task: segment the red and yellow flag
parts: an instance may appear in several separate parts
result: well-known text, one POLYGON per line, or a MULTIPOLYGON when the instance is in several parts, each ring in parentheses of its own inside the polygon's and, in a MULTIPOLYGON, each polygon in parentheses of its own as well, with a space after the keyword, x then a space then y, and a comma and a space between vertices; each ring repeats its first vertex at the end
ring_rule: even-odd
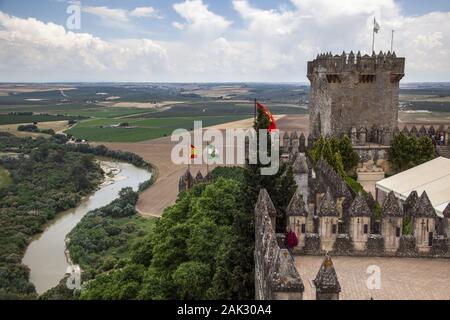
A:
POLYGON ((189 158, 194 159, 198 157, 198 152, 195 146, 193 145, 189 146, 191 147, 191 157, 189 158))
POLYGON ((269 121, 269 126, 268 128, 269 132, 273 132, 272 131, 277 129, 276 123, 275 119, 267 107, 258 102, 256 102, 256 105, 257 109, 262 111, 269 121))

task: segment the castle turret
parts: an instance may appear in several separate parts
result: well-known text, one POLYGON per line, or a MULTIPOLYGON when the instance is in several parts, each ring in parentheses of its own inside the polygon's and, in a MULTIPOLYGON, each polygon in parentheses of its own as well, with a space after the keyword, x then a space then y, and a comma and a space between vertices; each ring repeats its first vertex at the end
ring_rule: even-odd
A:
POLYGON ((339 214, 333 197, 329 188, 321 202, 317 213, 319 217, 319 233, 321 241, 322 250, 327 251, 331 251, 338 234, 339 214))
POLYGON ((419 130, 419 137, 425 136, 427 135, 427 131, 424 125, 423 124, 419 130))
POLYGON ((306 151, 306 139, 304 133, 302 132, 299 138, 299 152, 301 153, 305 153, 306 151))
POLYGON ((359 251, 363 251, 366 249, 366 245, 370 231, 372 212, 367 204, 366 200, 361 196, 357 195, 349 209, 350 222, 349 227, 349 231, 350 237, 353 241, 354 249, 359 251))
POLYGON ((299 150, 299 139, 298 135, 296 131, 294 131, 291 135, 290 139, 291 141, 291 150, 293 154, 296 154, 299 150))
POLYGON ((285 132, 283 136, 283 152, 285 153, 289 153, 290 151, 290 138, 288 132, 285 132))
POLYGON ((396 252, 399 247, 400 239, 402 234, 403 218, 403 213, 400 207, 399 202, 392 190, 388 195, 383 204, 381 211, 382 217, 381 232, 384 238, 385 246, 385 250, 388 252, 396 252))
POLYGON ((273 228, 273 230, 275 230, 276 224, 276 210, 273 203, 270 198, 269 194, 268 194, 266 189, 261 189, 255 210, 263 210, 260 208, 264 208, 264 210, 268 212, 267 213, 271 221, 271 224, 273 228))
POLYGON ((204 180, 204 178, 201 172, 202 171, 198 171, 198 172, 195 178, 195 184, 200 183, 202 183, 204 180))
POLYGON ((207 182, 211 182, 213 180, 213 176, 211 172, 209 170, 204 178, 204 181, 207 182))
POLYGON ((376 207, 376 202, 371 192, 368 192, 366 196, 365 200, 368 206, 371 211, 371 212, 375 212, 374 211, 376 207))
POLYGON ((296 153, 295 158, 292 168, 295 182, 296 182, 297 186, 301 191, 304 199, 307 199, 308 195, 308 183, 309 179, 308 174, 309 174, 309 170, 305 154, 301 153, 296 153))
POLYGON ((405 219, 406 218, 411 218, 412 214, 412 210, 419 198, 417 193, 414 189, 408 196, 403 205, 403 210, 405 219))
POLYGON ((410 131, 410 134, 416 137, 419 137, 419 131, 418 131, 416 126, 414 124, 410 131))
POLYGON ((179 180, 179 190, 180 194, 181 192, 186 190, 187 188, 186 183, 182 175, 179 180))
POLYGON ((194 179, 191 174, 188 168, 185 173, 180 177, 179 182, 179 192, 192 188, 194 184, 194 179))
POLYGON ((436 230, 436 215, 435 210, 430 201, 428 197, 426 192, 424 191, 416 203, 411 211, 411 213, 413 220, 413 226, 414 234, 416 241, 416 246, 419 252, 429 252, 432 246, 433 238, 434 234, 436 230))
POLYGON ((333 264, 331 257, 327 254, 323 262, 315 279, 314 278, 314 283, 316 290, 316 300, 339 300, 339 295, 341 291, 341 287, 333 264))
POLYGON ((344 134, 350 134, 351 127, 361 127, 370 128, 375 125, 376 127, 387 126, 392 133, 398 122, 399 88, 399 83, 404 75, 405 63, 405 58, 398 58, 392 54, 386 55, 381 52, 372 56, 357 54, 356 59, 353 51, 347 56, 344 52, 340 57, 329 54, 308 62, 307 75, 311 83, 310 98, 310 134, 317 136, 331 134, 337 136, 344 134))
POLYGON ((286 212, 288 219, 289 226, 294 230, 297 235, 298 239, 298 247, 299 249, 303 248, 305 244, 306 226, 307 221, 306 221, 308 214, 307 210, 302 193, 300 188, 297 189, 288 206, 286 212))
POLYGON ((450 202, 446 207, 443 212, 443 216, 444 230, 446 230, 446 232, 449 238, 450 238, 450 202))

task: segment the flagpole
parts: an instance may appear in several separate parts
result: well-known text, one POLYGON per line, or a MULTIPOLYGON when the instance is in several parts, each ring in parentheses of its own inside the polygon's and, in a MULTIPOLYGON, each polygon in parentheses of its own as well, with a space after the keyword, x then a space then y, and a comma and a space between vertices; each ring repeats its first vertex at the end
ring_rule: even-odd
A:
POLYGON ((210 143, 208 141, 207 143, 207 152, 206 161, 207 175, 209 174, 209 147, 210 143))
POLYGON ((394 35, 394 30, 392 30, 391 45, 391 53, 393 53, 393 49, 394 35))
POLYGON ((375 35, 375 25, 376 21, 374 17, 374 21, 373 34, 372 48, 372 52, 374 52, 375 35))
POLYGON ((257 111, 256 113, 257 107, 257 100, 255 97, 254 102, 254 121, 256 121, 256 115, 257 111))

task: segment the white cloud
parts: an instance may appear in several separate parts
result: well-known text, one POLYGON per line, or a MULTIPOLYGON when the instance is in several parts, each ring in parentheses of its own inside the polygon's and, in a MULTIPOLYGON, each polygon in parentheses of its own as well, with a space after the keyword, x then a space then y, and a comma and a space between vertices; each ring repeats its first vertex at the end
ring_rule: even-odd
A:
POLYGON ((157 80, 156 76, 165 73, 168 65, 166 50, 156 42, 146 39, 127 40, 108 42, 87 33, 81 33, 67 32, 62 26, 51 23, 45 23, 33 18, 23 19, 8 15, 0 11, 0 73, 2 81, 19 81, 21 76, 28 81, 76 81, 80 80, 97 81, 120 79, 131 81, 153 81, 157 80))
POLYGON ((128 13, 130 16, 141 17, 152 17, 156 15, 156 10, 152 7, 138 7, 128 13))
POLYGON ((157 10, 152 7, 138 7, 132 10, 128 10, 115 8, 111 8, 104 6, 82 6, 81 8, 83 12, 97 16, 104 20, 124 23, 129 22, 131 17, 142 18, 151 17, 158 18, 162 18, 157 14, 157 10))
POLYGON ((448 57, 450 46, 450 34, 443 30, 450 30, 450 12, 436 12, 420 16, 403 16, 399 7, 393 0, 353 0, 345 1, 323 0, 291 0, 294 9, 281 9, 263 10, 251 5, 247 0, 233 0, 233 6, 245 23, 246 28, 240 31, 242 38, 260 48, 256 53, 254 62, 263 61, 266 68, 271 69, 278 78, 291 80, 298 79, 305 80, 306 61, 314 58, 317 53, 328 51, 335 53, 353 50, 371 53, 373 20, 375 16, 383 28, 376 38, 376 50, 390 50, 391 29, 396 29, 394 47, 398 55, 405 56, 407 60, 406 80, 449 80, 450 64, 448 57))
POLYGON ((181 30, 187 30, 193 33, 205 36, 210 35, 210 36, 215 35, 216 36, 221 34, 233 23, 223 17, 214 13, 209 10, 207 5, 204 4, 202 0, 186 0, 186 1, 179 3, 173 5, 174 10, 187 22, 183 24, 179 22, 172 23, 174 27, 181 30))
POLYGON ((95 15, 103 19, 108 20, 113 20, 121 22, 125 22, 129 21, 128 16, 128 11, 123 9, 113 9, 103 6, 97 6, 99 7, 91 6, 82 6, 82 10, 83 12, 95 15))
MULTIPOLYGON (((81 80, 142 81, 306 81, 306 64, 320 52, 331 51, 335 53, 352 50, 371 53, 373 17, 377 17, 382 29, 376 38, 376 50, 390 50, 391 29, 396 29, 394 46, 398 56, 406 56, 406 76, 404 81, 448 81, 450 72, 450 17, 450 12, 436 12, 415 16, 405 16, 393 0, 353 0, 339 3, 329 0, 291 0, 293 6, 268 10, 258 8, 255 1, 233 0, 232 4, 243 23, 235 23, 211 11, 202 0, 188 0, 175 4, 173 8, 183 20, 172 22, 173 27, 182 31, 175 40, 158 42, 146 39, 136 40, 106 41, 86 33, 74 33, 65 31, 64 27, 31 19, 22 19, 0 13, 0 80, 9 80, 11 75, 23 80, 40 80, 44 77, 57 82, 65 76, 81 80)), ((138 10, 142 14, 150 14, 150 10, 138 10)), ((125 13, 129 20, 132 10, 125 13)))

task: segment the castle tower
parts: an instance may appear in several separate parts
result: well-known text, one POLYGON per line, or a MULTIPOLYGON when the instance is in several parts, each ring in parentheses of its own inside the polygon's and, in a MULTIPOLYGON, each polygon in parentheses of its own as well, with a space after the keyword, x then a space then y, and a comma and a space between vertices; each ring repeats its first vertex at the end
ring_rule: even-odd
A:
POLYGON ((432 246, 433 239, 436 228, 436 214, 434 208, 431 203, 428 197, 426 192, 424 191, 421 196, 417 201, 411 212, 413 220, 413 226, 414 234, 416 241, 416 246, 419 252, 429 252, 432 246))
POLYGON ((300 249, 305 246, 306 226, 307 221, 306 221, 308 214, 302 193, 299 187, 297 189, 288 206, 286 212, 288 219, 288 223, 290 227, 296 234, 298 238, 298 248, 300 249))
POLYGON ((366 245, 370 231, 371 219, 372 213, 365 199, 361 196, 357 195, 354 200, 349 210, 350 219, 349 230, 349 235, 352 240, 354 245, 354 249, 358 251, 363 251, 366 249, 366 245))
POLYGON ((308 62, 307 76, 311 83, 310 96, 310 133, 316 137, 320 136, 345 134, 350 135, 352 127, 358 128, 363 127, 369 129, 373 127, 388 127, 389 132, 393 132, 398 122, 399 81, 404 77, 405 58, 398 58, 394 55, 386 55, 382 53, 378 55, 365 55, 356 59, 353 53, 347 56, 344 52, 341 56, 323 55, 312 61, 308 62))
POLYGON ((381 233, 384 237, 385 247, 386 252, 395 252, 398 250, 400 242, 400 238, 402 234, 403 220, 403 212, 399 205, 398 199, 395 196, 394 192, 391 191, 388 195, 382 206, 381 212, 382 216, 381 233))
POLYGON ((325 258, 322 264, 314 281, 313 281, 316 288, 316 300, 339 300, 339 295, 341 291, 341 287, 331 258, 327 253, 325 258))

